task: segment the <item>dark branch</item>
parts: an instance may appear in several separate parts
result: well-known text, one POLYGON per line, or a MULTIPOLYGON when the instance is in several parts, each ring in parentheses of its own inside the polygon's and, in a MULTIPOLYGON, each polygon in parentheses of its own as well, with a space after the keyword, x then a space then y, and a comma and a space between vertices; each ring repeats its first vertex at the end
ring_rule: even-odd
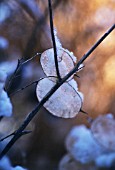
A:
POLYGON ((57 53, 56 43, 55 40, 54 31, 53 20, 52 13, 52 9, 51 0, 48 0, 49 8, 50 21, 50 25, 52 40, 54 52, 54 55, 55 65, 57 76, 60 82, 61 79, 61 75, 60 77, 58 62, 57 53))
POLYGON ((41 53, 36 53, 34 56, 27 60, 22 63, 22 65, 23 65, 32 60, 37 56, 41 55, 41 53))
POLYGON ((8 94, 9 92, 11 87, 14 80, 17 76, 17 74, 22 66, 23 65, 32 60, 37 56, 41 54, 42 53, 37 53, 29 59, 25 61, 24 61, 23 57, 22 59, 18 59, 18 63, 16 68, 13 74, 8 82, 8 83, 5 88, 5 92, 6 90, 8 94))
POLYGON ((80 76, 78 76, 75 72, 74 76, 80 78, 80 76))
MULTIPOLYGON (((37 3, 37 8, 38 12, 36 16, 36 12, 33 13, 33 12, 36 7, 33 9, 32 10, 33 6, 27 4, 29 4, 34 3, 32 2, 37 1, 35 0, 30 2, 31 1, 20 0, 18 1, 23 8, 24 9, 25 9, 28 14, 31 15, 30 17, 33 15, 32 19, 33 18, 35 22, 35 23, 34 27, 28 40, 25 50, 23 54, 24 57, 25 55, 25 59, 27 59, 26 57, 30 55, 32 55, 33 51, 37 48, 37 49, 39 48, 40 50, 40 47, 37 46, 38 38, 36 37, 39 37, 39 41, 42 34, 44 34, 44 36, 47 42, 49 48, 51 45, 51 38, 49 26, 47 25, 48 9, 47 7, 44 12, 43 14, 42 11, 37 3)), ((53 9, 56 9, 60 3, 61 0, 55 0, 53 4, 53 9)), ((42 46, 42 45, 43 44, 39 45, 42 46)))
POLYGON ((22 135, 22 133, 27 126, 34 117, 44 104, 51 96, 63 83, 77 71, 78 71, 80 64, 82 64, 88 57, 98 46, 115 28, 115 24, 98 40, 90 49, 78 62, 73 69, 73 70, 70 71, 65 77, 60 80, 62 81, 58 81, 54 87, 47 93, 41 101, 41 102, 37 104, 37 105, 33 110, 33 111, 29 113, 22 124, 16 132, 15 134, 3 150, 0 155, 0 159, 1 158, 9 151, 12 146, 22 135))
MULTIPOLYGON (((40 78, 40 79, 30 83, 30 84, 27 85, 15 91, 8 96, 12 96, 25 89, 29 87, 34 84, 36 84, 41 80, 45 78, 43 77, 44 78, 40 78)), ((52 76, 47 76, 50 77, 56 78, 58 77, 52 76)))
MULTIPOLYGON (((0 139, 0 143, 1 142, 10 137, 15 135, 16 131, 14 131, 14 132, 8 135, 3 138, 0 139)), ((33 132, 29 130, 25 130, 21 132, 21 135, 25 135, 30 133, 33 132)))
POLYGON ((0 139, 0 143, 1 142, 6 139, 14 135, 16 133, 14 132, 8 135, 3 138, 0 139))
POLYGON ((80 112, 84 113, 84 114, 88 115, 88 113, 81 109, 80 108, 80 112))
POLYGON ((8 82, 8 83, 5 87, 5 91, 7 91, 7 94, 9 92, 12 85, 13 81, 15 78, 17 74, 20 69, 21 63, 22 63, 22 59, 19 60, 18 58, 18 63, 16 68, 13 74, 8 82))
POLYGON ((19 89, 10 94, 10 96, 12 96, 25 89, 34 84, 37 84, 39 80, 35 81, 19 89))

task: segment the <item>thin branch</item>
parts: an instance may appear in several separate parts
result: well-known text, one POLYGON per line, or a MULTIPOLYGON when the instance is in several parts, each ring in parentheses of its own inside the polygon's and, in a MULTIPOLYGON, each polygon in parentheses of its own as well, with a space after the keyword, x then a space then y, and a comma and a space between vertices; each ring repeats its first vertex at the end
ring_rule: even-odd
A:
POLYGON ((24 60, 23 58, 19 59, 18 58, 18 63, 16 68, 13 74, 8 82, 8 83, 5 88, 5 91, 9 92, 12 85, 13 81, 17 76, 17 74, 22 66, 23 65, 32 60, 37 56, 41 54, 42 53, 37 53, 29 59, 25 61, 24 60))
POLYGON ((60 80, 62 81, 58 81, 52 88, 44 97, 37 105, 32 111, 32 112, 29 113, 22 124, 16 132, 14 136, 12 138, 8 143, 1 153, 0 156, 1 159, 10 149, 15 142, 21 137, 22 133, 27 126, 35 116, 37 113, 41 108, 44 104, 52 95, 64 82, 76 72, 79 68, 80 64, 82 64, 89 56, 99 45, 115 28, 115 24, 98 40, 89 50, 78 62, 75 66, 65 77, 60 80))
MULTIPOLYGON (((0 139, 0 143, 1 142, 10 137, 15 135, 16 131, 14 131, 14 132, 8 135, 3 138, 0 139)), ((24 135, 31 133, 33 131, 27 130, 25 130, 21 132, 21 136, 24 135)))
POLYGON ((59 72, 59 68, 57 55, 57 51, 55 39, 54 32, 53 20, 52 13, 52 7, 51 0, 48 0, 49 9, 50 21, 50 25, 52 40, 54 52, 54 55, 55 65, 57 76, 59 81, 61 81, 61 77, 59 72))
POLYGON ((78 76, 75 72, 74 76, 80 78, 80 76, 78 76))
POLYGON ((85 61, 83 60, 86 60, 89 56, 102 42, 115 28, 115 24, 113 24, 107 32, 93 45, 87 53, 83 55, 83 56, 78 62, 72 70, 64 77, 62 81, 66 81, 68 77, 69 77, 79 70, 79 66, 85 61))
POLYGON ((22 65, 23 65, 32 60, 37 56, 41 55, 41 53, 36 53, 34 56, 27 60, 22 63, 22 65))
POLYGON ((81 109, 80 108, 80 112, 84 113, 84 114, 88 115, 88 113, 81 109))
MULTIPOLYGON (((19 1, 23 1, 23 5, 22 2, 20 2, 21 6, 25 7, 27 7, 22 9, 25 9, 28 14, 30 14, 27 12, 31 11, 31 12, 34 17, 35 24, 35 25, 28 40, 23 56, 27 56, 32 54, 36 47, 38 40, 38 38, 36 37, 39 37, 39 40, 42 34, 41 31, 42 31, 49 47, 51 46, 51 38, 49 26, 47 25, 48 9, 47 7, 44 12, 43 14, 41 10, 38 5, 37 3, 38 13, 38 15, 37 16, 33 15, 35 14, 35 12, 33 13, 31 8, 33 7, 27 4, 30 3, 28 4, 32 3, 28 1, 28 2, 24 0, 19 0, 19 1), (27 9, 28 7, 29 11, 27 9)), ((53 4, 53 9, 56 9, 60 3, 62 1, 60 0, 55 0, 53 4)), ((37 47, 38 49, 38 46, 37 47)))
POLYGON ((19 89, 10 94, 10 96, 12 96, 25 89, 34 84, 37 84, 39 80, 35 81, 19 89))
POLYGON ((13 81, 15 78, 20 68, 22 60, 21 59, 19 60, 18 58, 18 63, 16 68, 13 74, 8 82, 8 83, 5 88, 5 91, 9 92, 12 85, 13 81))
MULTIPOLYGON (((36 84, 41 80, 45 78, 43 77, 41 78, 40 79, 30 83, 30 84, 27 85, 15 91, 8 96, 12 96, 25 89, 29 87, 34 84, 36 84)), ((50 77, 56 78, 58 77, 52 76, 47 76, 50 77)))
POLYGON ((0 139, 0 143, 1 142, 10 137, 16 134, 15 133, 15 132, 12 133, 6 136, 5 137, 0 139))

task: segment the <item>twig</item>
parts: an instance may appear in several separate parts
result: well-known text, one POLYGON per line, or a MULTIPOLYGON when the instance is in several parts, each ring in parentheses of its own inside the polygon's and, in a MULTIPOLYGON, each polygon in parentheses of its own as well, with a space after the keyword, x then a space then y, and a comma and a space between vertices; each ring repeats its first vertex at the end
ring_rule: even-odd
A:
POLYGON ((54 54, 55 65, 57 76, 59 81, 61 81, 61 77, 59 72, 59 68, 57 55, 57 51, 55 39, 54 32, 53 20, 52 13, 52 9, 51 0, 48 0, 49 9, 50 21, 50 26, 52 39, 54 54))
POLYGON ((41 54, 42 53, 37 53, 29 59, 25 61, 24 60, 23 58, 19 59, 18 58, 18 63, 16 68, 13 74, 8 82, 8 83, 5 88, 5 92, 6 90, 8 94, 9 92, 11 87, 14 79, 17 77, 17 74, 22 66, 23 65, 32 60, 37 56, 41 54))
POLYGON ((60 80, 62 81, 58 81, 52 88, 44 97, 37 105, 32 111, 32 112, 29 113, 22 124, 16 132, 12 139, 11 139, 3 150, 0 155, 0 159, 1 158, 9 151, 12 146, 21 136, 23 131, 34 117, 44 104, 51 96, 64 82, 76 72, 79 68, 80 64, 82 64, 88 57, 99 45, 115 28, 115 24, 98 40, 90 49, 78 62, 75 66, 65 77, 60 80))
POLYGON ((32 60, 37 56, 41 55, 41 53, 36 53, 34 56, 27 60, 22 63, 22 65, 23 65, 32 60))
POLYGON ((74 76, 80 78, 80 76, 78 76, 75 72, 74 76))
POLYGON ((19 89, 10 94, 10 96, 12 96, 25 89, 34 84, 37 84, 39 80, 35 81, 19 89))
MULTIPOLYGON (((14 131, 14 132, 8 135, 1 139, 0 138, 0 142, 1 142, 10 137, 15 135, 16 131, 14 131)), ((21 136, 24 135, 31 133, 33 131, 27 130, 25 130, 21 132, 21 136)))
POLYGON ((84 114, 88 115, 88 113, 81 109, 80 108, 80 112, 84 113, 84 114))
POLYGON ((21 65, 22 59, 18 59, 18 63, 16 68, 13 74, 8 82, 8 83, 5 88, 5 91, 9 92, 13 81, 17 74, 19 70, 21 65))
MULTIPOLYGON (((47 25, 48 9, 46 8, 44 13, 42 13, 42 11, 39 7, 37 3, 38 13, 38 15, 34 15, 36 14, 35 12, 33 13, 32 6, 28 6, 28 2, 29 4, 33 2, 35 1, 33 1, 31 2, 23 0, 19 0, 19 1, 20 5, 25 8, 22 9, 25 9, 28 14, 31 15, 32 14, 34 16, 35 25, 29 38, 24 52, 23 55, 23 56, 27 56, 32 54, 36 47, 38 39, 37 37, 41 38, 42 33, 40 32, 42 31, 48 44, 49 44, 50 47, 51 45, 51 38, 49 26, 47 25), (28 13, 30 13, 29 11, 31 10, 31 14, 28 13), (23 1, 23 5, 22 2, 20 2, 21 1, 23 1), (28 9, 30 10, 27 10, 28 9)), ((60 0, 55 0, 53 4, 53 9, 56 9, 59 4, 60 4, 60 0)), ((37 47, 38 49, 38 46, 37 47)))
POLYGON ((1 142, 6 139, 14 135, 16 133, 14 132, 10 134, 1 139, 0 138, 0 142, 1 142))
MULTIPOLYGON (((17 90, 9 95, 10 96, 12 96, 25 89, 34 84, 36 84, 41 80, 45 78, 44 77, 40 78, 40 79, 30 83, 30 84, 27 85, 17 90)), ((57 78, 55 76, 47 76, 50 77, 57 78)))

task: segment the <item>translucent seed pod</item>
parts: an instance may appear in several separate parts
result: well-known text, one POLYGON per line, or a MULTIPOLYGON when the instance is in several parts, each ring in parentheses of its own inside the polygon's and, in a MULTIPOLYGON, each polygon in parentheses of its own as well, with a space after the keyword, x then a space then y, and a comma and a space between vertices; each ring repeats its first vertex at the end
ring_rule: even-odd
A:
MULTIPOLYGON (((70 72, 74 67, 74 63, 75 59, 74 55, 67 50, 66 50, 62 48, 58 49, 60 48, 57 48, 57 54, 58 62, 59 70, 61 78, 62 78, 70 72)), ((52 47, 51 49, 49 49, 42 53, 40 60, 44 73, 48 76, 53 76, 57 77, 56 72, 54 57, 54 52, 52 47)), ((73 76, 72 76, 68 79, 70 80, 73 76)))
MULTIPOLYGON (((56 116, 66 118, 71 118, 76 116, 79 112, 81 108, 82 104, 82 100, 80 96, 71 85, 68 84, 68 82, 65 82, 64 84, 59 87, 56 91, 48 100, 44 105, 45 108, 51 113, 56 116)), ((51 89, 55 84, 56 83, 47 78, 41 79, 38 83, 36 90, 37 97, 40 102, 43 98, 51 89)))
POLYGON ((115 119, 109 116, 100 116, 94 120, 91 126, 91 130, 94 137, 98 142, 99 143, 106 148, 110 150, 111 150, 115 151, 115 119))

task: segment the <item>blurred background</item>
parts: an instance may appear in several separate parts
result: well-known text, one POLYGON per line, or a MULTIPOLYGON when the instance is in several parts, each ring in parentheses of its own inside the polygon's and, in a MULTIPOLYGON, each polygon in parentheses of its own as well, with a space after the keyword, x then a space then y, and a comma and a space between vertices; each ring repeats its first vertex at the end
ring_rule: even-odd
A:
MULTIPOLYGON (((38 52, 41 53, 52 46, 49 23, 48 6, 48 2, 45 0, 1 0, 0 3, 0 68, 4 68, 8 71, 8 80, 16 67, 18 59, 24 58, 25 61, 30 58, 38 52)), ((57 30, 59 38, 63 47, 74 53, 78 60, 86 53, 91 46, 101 37, 105 31, 115 23, 115 0, 95 0, 91 1, 83 0, 52 0, 53 6, 54 24, 57 30)), ((87 115, 80 113, 74 118, 70 119, 64 119, 53 116, 43 108, 42 108, 33 121, 29 124, 28 129, 33 131, 32 133, 19 139, 9 152, 8 154, 11 160, 13 165, 19 164, 31 170, 57 170, 59 162, 62 157, 66 152, 64 141, 68 133, 73 126, 80 124, 86 124, 88 127, 87 115)), ((84 99, 83 108, 93 119, 99 115, 109 113, 115 114, 115 42, 115 32, 114 30, 85 62, 84 61, 85 67, 79 74, 80 78, 75 78, 79 85, 79 89, 84 95, 84 99)), ((0 124, 0 130, 1 136, 7 135, 17 128, 23 121, 25 117, 37 104, 36 91, 36 85, 33 85, 15 95, 11 95, 11 99, 13 106, 13 117, 9 118, 3 118, 0 124)), ((37 57, 23 66, 14 80, 9 92, 12 93, 18 89, 44 76, 42 69, 39 62, 40 56, 37 57)))

